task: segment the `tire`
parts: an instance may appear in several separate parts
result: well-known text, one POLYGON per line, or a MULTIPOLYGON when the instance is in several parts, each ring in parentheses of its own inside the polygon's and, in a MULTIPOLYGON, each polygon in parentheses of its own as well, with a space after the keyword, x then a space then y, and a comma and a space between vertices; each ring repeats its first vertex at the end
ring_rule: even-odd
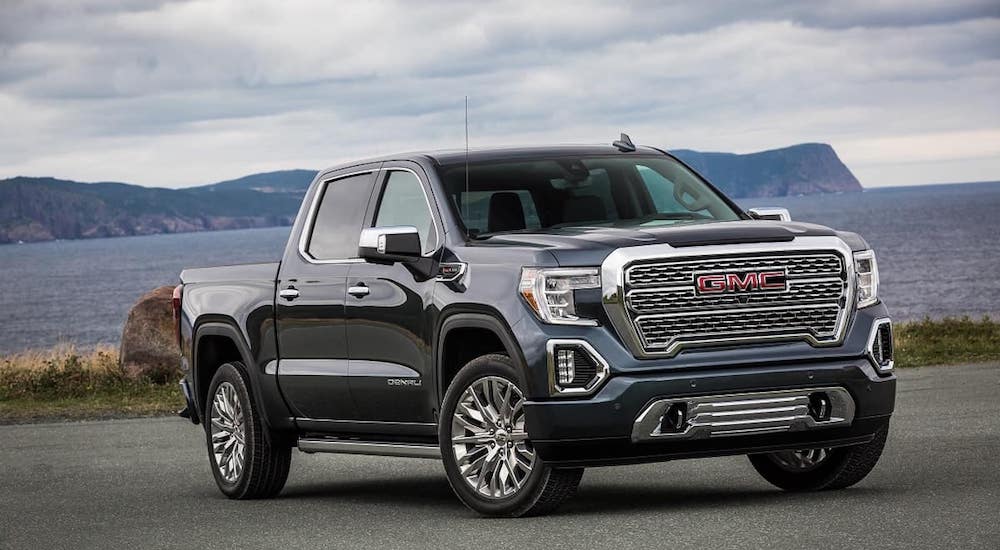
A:
POLYGON ((888 426, 877 432, 873 440, 861 445, 830 449, 816 449, 808 451, 794 451, 749 455, 749 460, 758 473, 770 483, 786 491, 799 492, 843 489, 859 482, 871 472, 879 460, 887 440, 888 426), (806 457, 818 458, 822 452, 822 458, 813 462, 806 457))
POLYGON ((484 516, 503 517, 517 517, 549 513, 574 494, 583 475, 583 468, 557 469, 544 463, 534 450, 524 428, 523 399, 524 385, 510 358, 505 355, 492 354, 479 357, 464 366, 451 383, 445 395, 439 422, 439 438, 444 466, 451 487, 460 500, 470 509, 484 516), (486 420, 500 418, 500 427, 486 420), (493 394, 493 402, 487 402, 487 392, 493 394), (460 438, 459 442, 453 441, 453 436, 460 438))
POLYGON ((210 465, 217 484, 222 493, 232 499, 256 499, 273 497, 279 493, 287 480, 291 458, 291 446, 287 444, 276 433, 265 434, 266 426, 262 423, 261 414, 249 392, 249 380, 244 364, 237 362, 223 364, 215 374, 210 384, 205 406, 206 417, 205 428, 210 465), (218 449, 213 445, 213 438, 217 438, 220 445, 218 449), (222 460, 232 455, 234 460, 222 460), (226 454, 225 449, 230 448, 230 454, 226 454))

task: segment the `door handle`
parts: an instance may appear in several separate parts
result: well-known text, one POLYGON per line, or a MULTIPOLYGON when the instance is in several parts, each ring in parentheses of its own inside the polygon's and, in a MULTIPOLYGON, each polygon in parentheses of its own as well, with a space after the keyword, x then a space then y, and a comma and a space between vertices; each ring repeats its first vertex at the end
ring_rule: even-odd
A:
POLYGON ((370 293, 370 289, 363 283, 358 283, 358 285, 349 287, 347 293, 358 298, 362 298, 370 293))
POLYGON ((299 297, 300 295, 299 291, 295 287, 290 287, 285 289, 281 289, 279 292, 280 297, 286 300, 291 301, 299 297))

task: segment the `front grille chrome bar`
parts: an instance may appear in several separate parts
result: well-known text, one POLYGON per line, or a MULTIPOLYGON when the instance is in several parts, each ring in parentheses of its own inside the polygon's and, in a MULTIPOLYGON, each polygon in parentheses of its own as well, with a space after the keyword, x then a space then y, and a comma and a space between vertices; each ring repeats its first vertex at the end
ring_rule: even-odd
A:
POLYGON ((855 277, 852 250, 838 237, 797 237, 791 242, 741 244, 735 245, 678 247, 662 244, 621 248, 609 255, 602 265, 602 296, 605 310, 618 335, 637 358, 672 357, 685 348, 803 340, 814 346, 832 346, 841 344, 854 309, 855 277), (735 273, 784 269, 787 281, 786 290, 699 294, 695 282, 699 275, 717 273, 735 273))
POLYGON ((793 432, 849 425, 854 421, 855 403, 849 392, 840 386, 721 395, 671 398, 657 400, 648 405, 635 419, 631 439, 636 442, 669 439, 698 439, 783 432, 793 432), (672 407, 683 407, 681 426, 664 429, 664 417, 672 407), (821 397, 825 399, 824 410, 818 411, 813 404, 821 397))

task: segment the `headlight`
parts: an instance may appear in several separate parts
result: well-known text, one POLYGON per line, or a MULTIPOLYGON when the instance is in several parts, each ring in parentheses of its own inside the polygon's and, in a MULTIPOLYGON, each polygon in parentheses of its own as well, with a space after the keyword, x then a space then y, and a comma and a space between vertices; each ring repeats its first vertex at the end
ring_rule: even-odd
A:
POLYGON ((600 288, 600 276, 597 268, 568 268, 548 269, 527 267, 522 269, 519 291, 526 302, 543 322, 555 324, 586 325, 597 325, 596 320, 580 318, 576 314, 574 296, 574 290, 600 288))
POLYGON ((858 308, 864 308, 875 304, 878 299, 878 289, 879 279, 877 265, 873 250, 865 250, 854 254, 855 270, 857 278, 857 304, 858 308))

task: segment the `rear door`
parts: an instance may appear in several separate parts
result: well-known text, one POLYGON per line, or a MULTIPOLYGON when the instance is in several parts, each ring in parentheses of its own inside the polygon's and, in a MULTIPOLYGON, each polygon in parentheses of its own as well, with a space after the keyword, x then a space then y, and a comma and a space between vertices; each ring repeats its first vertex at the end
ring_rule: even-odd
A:
MULTIPOLYGON (((360 413, 366 419, 382 422, 412 424, 415 432, 420 432, 421 425, 433 423, 433 411, 436 406, 432 372, 431 340, 433 331, 432 300, 435 278, 403 263, 388 265, 360 262, 351 265, 347 299, 347 330, 350 352, 351 390, 360 413)), ((411 162, 387 162, 382 165, 368 219, 370 226, 413 226, 418 229, 424 256, 431 258, 439 256, 442 231, 427 177, 419 165, 411 162)))
POLYGON ((279 359, 277 373, 281 391, 298 418, 315 420, 320 426, 305 426, 316 430, 327 424, 335 432, 336 424, 329 421, 357 419, 357 409, 351 397, 348 380, 348 350, 345 317, 345 303, 349 268, 357 262, 358 240, 372 192, 378 163, 333 174, 322 182, 305 201, 310 201, 298 242, 288 244, 277 282, 276 315, 279 359))

